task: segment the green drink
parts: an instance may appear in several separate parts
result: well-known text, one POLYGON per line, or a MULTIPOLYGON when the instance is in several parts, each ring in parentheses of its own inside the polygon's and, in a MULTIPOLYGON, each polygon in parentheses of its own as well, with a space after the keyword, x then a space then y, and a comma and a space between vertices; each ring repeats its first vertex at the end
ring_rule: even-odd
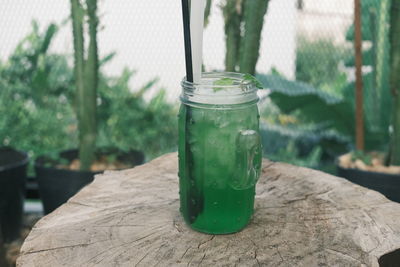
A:
POLYGON ((241 74, 225 73, 204 73, 201 84, 194 85, 183 81, 183 93, 181 97, 182 103, 179 114, 179 168, 181 212, 186 222, 192 228, 199 231, 214 234, 221 234, 237 232, 247 225, 253 213, 255 186, 258 179, 261 165, 261 144, 259 134, 259 118, 257 104, 258 98, 256 93, 257 89, 251 81, 245 80, 241 74))

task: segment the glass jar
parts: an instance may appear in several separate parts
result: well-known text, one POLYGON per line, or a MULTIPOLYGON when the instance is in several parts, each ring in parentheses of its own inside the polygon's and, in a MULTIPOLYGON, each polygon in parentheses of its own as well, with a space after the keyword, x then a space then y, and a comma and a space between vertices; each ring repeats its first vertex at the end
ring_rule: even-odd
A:
POLYGON ((179 174, 180 196, 180 210, 186 223, 193 229, 202 232, 213 234, 223 234, 237 232, 247 225, 253 213, 255 190, 255 185, 259 177, 261 165, 261 142, 259 132, 259 120, 257 88, 251 80, 247 80, 243 74, 233 73, 215 73, 203 73, 201 82, 197 84, 182 81, 181 107, 179 113, 179 174))

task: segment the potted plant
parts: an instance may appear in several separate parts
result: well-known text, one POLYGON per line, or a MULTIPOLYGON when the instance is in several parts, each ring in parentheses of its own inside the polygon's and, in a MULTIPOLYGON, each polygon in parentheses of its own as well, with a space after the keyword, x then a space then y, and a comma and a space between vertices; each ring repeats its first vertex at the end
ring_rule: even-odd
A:
POLYGON ((26 153, 7 147, 1 147, 0 150, 0 227, 1 231, 0 236, 4 242, 9 242, 17 239, 20 235, 20 231, 22 224, 23 208, 24 196, 25 192, 26 172, 29 159, 26 153))
POLYGON ((400 202, 400 99, 399 95, 400 91, 400 58, 400 40, 398 33, 400 30, 400 7, 398 2, 392 0, 390 11, 390 27, 389 31, 390 47, 389 59, 390 61, 390 77, 389 81, 393 100, 393 107, 390 140, 388 143, 388 151, 386 154, 375 152, 365 153, 362 137, 358 142, 358 146, 356 151, 352 153, 344 155, 339 158, 338 175, 358 184, 380 192, 390 199, 394 201, 400 202))
POLYGON ((144 163, 144 153, 133 150, 124 152, 114 148, 102 148, 95 151, 94 158, 96 162, 90 169, 80 169, 79 154, 77 149, 66 150, 54 156, 41 156, 36 159, 35 164, 35 170, 38 178, 40 195, 43 205, 45 213, 48 214, 64 203, 75 194, 83 187, 93 181, 94 175, 102 172, 107 169, 122 169, 131 167, 144 163))
MULTIPOLYGON (((364 186, 379 191, 392 200, 400 201, 400 173, 398 160, 400 145, 398 140, 400 124, 398 112, 400 104, 398 99, 399 77, 399 40, 398 36, 399 28, 399 7, 397 2, 388 0, 372 0, 363 2, 362 22, 363 28, 358 30, 359 38, 362 32, 362 40, 368 40, 372 44, 369 49, 363 52, 364 64, 372 67, 372 71, 364 75, 360 78, 362 62, 358 61, 358 88, 364 91, 358 90, 357 94, 354 93, 355 83, 350 83, 332 89, 337 93, 333 94, 328 91, 315 88, 308 84, 290 81, 279 75, 258 75, 265 88, 271 89, 268 97, 283 113, 293 115, 302 122, 315 127, 320 134, 335 136, 337 140, 344 140, 340 146, 333 140, 322 139, 321 145, 324 151, 330 150, 336 156, 354 149, 353 142, 357 151, 345 155, 338 160, 340 166, 337 166, 338 175, 364 186), (367 154, 363 151, 388 151, 388 153, 371 152, 367 154), (368 108, 361 108, 364 102, 368 108), (390 13, 390 28, 386 27, 389 22, 390 13), (365 120, 361 119, 365 113, 365 120)), ((347 38, 351 40, 355 32, 353 25, 348 31, 347 38)), ((346 62, 346 66, 352 66, 356 60, 351 59, 346 62)), ((359 54, 356 59, 361 59, 359 54)), ((359 8, 358 4, 354 5, 359 8)))
POLYGON ((38 178, 40 194, 43 202, 45 213, 49 213, 66 201, 84 186, 92 181, 95 174, 108 169, 117 169, 131 167, 143 163, 144 159, 143 153, 136 151, 121 152, 115 149, 96 149, 97 123, 96 117, 97 99, 97 90, 99 78, 99 65, 97 43, 97 29, 98 25, 97 8, 97 0, 87 0, 83 3, 78 0, 71 0, 71 11, 74 46, 74 61, 76 96, 76 103, 75 107, 78 121, 79 141, 79 148, 75 150, 68 150, 52 157, 48 155, 40 157, 35 161, 35 168, 38 178), (86 21, 88 32, 88 46, 85 50, 84 31, 86 21))

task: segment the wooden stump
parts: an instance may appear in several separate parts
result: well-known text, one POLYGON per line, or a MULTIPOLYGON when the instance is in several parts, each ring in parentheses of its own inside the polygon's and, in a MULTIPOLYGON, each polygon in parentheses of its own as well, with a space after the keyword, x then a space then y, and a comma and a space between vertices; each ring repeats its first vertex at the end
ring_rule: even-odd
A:
MULTIPOLYGON (((400 205, 388 200, 380 194, 353 184, 343 179, 313 170, 264 160, 262 172, 257 188, 254 218, 248 227, 236 234, 215 236, 195 232, 186 226, 179 213, 177 165, 177 153, 172 153, 161 157, 149 163, 126 171, 110 172, 97 176, 94 182, 85 188, 61 207, 38 222, 24 243, 17 266, 178 266, 182 265, 225 266, 378 266, 378 259, 383 255, 400 248, 400 205)), ((391 254, 398 255, 397 250, 391 254)))

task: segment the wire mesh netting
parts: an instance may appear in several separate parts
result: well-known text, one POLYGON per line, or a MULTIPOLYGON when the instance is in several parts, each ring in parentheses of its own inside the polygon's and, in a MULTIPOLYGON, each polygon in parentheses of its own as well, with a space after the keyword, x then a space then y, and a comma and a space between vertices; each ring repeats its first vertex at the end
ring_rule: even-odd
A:
MULTIPOLYGON (((322 162, 331 162, 336 155, 349 149, 353 143, 354 93, 353 0, 270 0, 264 20, 260 44, 260 53, 257 64, 258 77, 268 89, 262 96, 260 106, 264 136, 265 154, 271 158, 319 168, 322 162)), ((151 147, 151 155, 157 155, 176 148, 175 114, 180 92, 180 81, 184 74, 184 56, 180 1, 112 1, 100 0, 99 5, 100 30, 99 35, 99 51, 104 63, 100 68, 106 81, 98 102, 115 101, 115 107, 101 110, 99 143, 151 147), (122 88, 126 92, 112 95, 106 90, 110 88, 122 88), (123 102, 127 92, 134 92, 130 103, 123 102), (122 114, 129 114, 128 118, 121 119, 122 114)), ((9 93, 14 99, 24 101, 12 118, 2 120, 2 129, 11 128, 0 133, 0 141, 5 145, 15 145, 36 154, 58 147, 65 148, 76 144, 76 121, 73 115, 73 109, 65 106, 60 108, 57 101, 66 101, 72 94, 72 38, 69 17, 70 10, 69 1, 38 0, 34 1, 16 0, 4 0, 0 12, 1 66, 8 74, 31 75, 34 71, 26 73, 22 70, 29 65, 21 55, 31 55, 44 39, 50 23, 56 23, 57 29, 46 52, 39 55, 38 68, 43 64, 52 69, 46 72, 51 79, 35 87, 24 84, 25 88, 9 93), (33 120, 41 133, 28 142, 23 136, 29 134, 21 130, 34 127, 33 120), (48 90, 46 99, 34 95, 41 90, 33 91, 36 87, 48 90), (48 110, 38 108, 47 101, 52 101, 50 95, 55 96, 53 104, 48 104, 48 110), (22 126, 10 125, 18 117, 22 126), (33 109, 40 109, 41 115, 33 114, 33 109), (36 147, 37 140, 41 140, 42 147, 36 147), (62 95, 59 90, 67 90, 62 95), (56 112, 48 112, 56 107, 56 112), (23 44, 16 49, 23 39, 23 44), (58 130, 63 133, 54 134, 58 130)), ((391 107, 387 92, 388 68, 388 0, 363 0, 362 13, 363 27, 365 106, 368 136, 367 145, 374 148, 384 146, 380 140, 387 136, 388 119, 385 113, 391 107)), ((213 0, 204 36, 204 68, 208 71, 225 69, 226 41, 223 10, 227 0, 213 0)))
MULTIPOLYGON (((45 155, 48 160, 40 167, 61 170, 100 170, 133 167, 118 161, 119 152, 143 151, 147 161, 178 148, 178 122, 180 83, 185 72, 181 1, 140 0, 128 1, 96 0, 1 0, 0 21, 0 148, 9 146, 28 153, 30 157, 24 213, 42 212, 38 191, 39 173, 35 173, 33 166, 38 157, 45 155), (98 4, 98 20, 97 45, 99 52, 99 73, 79 83, 78 75, 87 78, 87 70, 74 72, 78 54, 72 29, 71 6, 72 1, 82 9, 74 11, 88 17, 88 5, 98 4), (61 157, 61 151, 82 147, 82 129, 91 124, 90 160, 82 160, 84 156, 70 160, 61 157), (88 83, 93 91, 88 100, 76 91, 85 92, 88 83), (103 148, 117 153, 98 156, 103 148), (96 169, 92 168, 95 156, 101 158, 96 169), (91 117, 85 111, 86 106, 91 106, 91 117), (82 123, 82 113, 88 123, 82 123)), ((398 178, 400 167, 400 146, 400 107, 399 89, 390 91, 389 79, 400 87, 400 79, 393 78, 400 65, 396 65, 393 47, 400 43, 394 36, 396 27, 400 29, 399 1, 381 0, 361 0, 362 52, 361 78, 363 86, 365 146, 367 153, 355 149, 356 86, 355 67, 356 63, 354 46, 355 32, 354 0, 206 0, 210 7, 204 30, 203 65, 205 71, 233 71, 253 74, 265 89, 258 91, 263 156, 269 159, 318 169, 345 177, 351 181, 382 193, 392 200, 398 201, 398 178), (395 92, 398 107, 391 107, 395 92), (346 166, 340 165, 344 156, 348 161, 346 166)), ((204 134, 204 147, 212 146, 215 150, 196 151, 203 167, 228 173, 227 178, 246 176, 243 172, 221 170, 216 162, 220 158, 231 160, 232 167, 254 164, 254 168, 244 170, 253 177, 245 183, 256 183, 260 166, 259 147, 258 131, 239 131, 248 139, 240 139, 246 144, 234 150, 233 139, 221 133, 222 125, 232 117, 214 117, 202 111, 196 114, 182 117, 181 124, 192 124, 199 117, 218 122, 216 130, 207 130, 208 123, 197 123, 192 132, 204 134), (249 146, 254 151, 252 156, 248 151, 249 146)), ((6 257, 2 243, 7 238, 0 232, 0 266, 4 265, 7 258, 14 267, 20 242, 12 242, 6 257)), ((92 14, 93 23, 83 20, 82 46, 89 47, 88 31, 97 17, 92 14)), ((241 123, 252 116, 257 130, 255 113, 236 120, 241 123)), ((182 134, 194 143, 190 130, 185 129, 182 134)), ((185 151, 195 151, 196 147, 185 144, 185 151)), ((220 174, 210 175, 194 170, 202 175, 220 178, 220 174)), ((19 217, 23 211, 21 205, 19 211, 11 210, 19 217)), ((82 57, 83 67, 89 61, 89 57, 82 57)), ((193 168, 193 157, 185 170, 193 168)), ((90 69, 94 74, 97 70, 95 62, 90 69)), ((10 224, 18 230, 19 225, 12 220, 10 224)), ((21 200, 19 193, 11 195, 21 200)))
MULTIPOLYGON (((279 137, 286 136, 283 140, 283 145, 266 152, 274 158, 308 166, 321 166, 325 161, 329 166, 336 156, 354 148, 354 109, 355 69, 354 50, 353 1, 297 1, 296 62, 295 72, 296 82, 290 82, 283 77, 265 77, 264 84, 268 85, 272 92, 267 100, 277 108, 277 116, 273 122, 265 124, 267 130, 271 131, 279 137)), ((389 1, 372 1, 362 1, 363 72, 366 143, 367 149, 385 150, 387 144, 390 119, 390 106, 388 50, 389 1)), ((266 109, 269 114, 274 113, 266 109)))

